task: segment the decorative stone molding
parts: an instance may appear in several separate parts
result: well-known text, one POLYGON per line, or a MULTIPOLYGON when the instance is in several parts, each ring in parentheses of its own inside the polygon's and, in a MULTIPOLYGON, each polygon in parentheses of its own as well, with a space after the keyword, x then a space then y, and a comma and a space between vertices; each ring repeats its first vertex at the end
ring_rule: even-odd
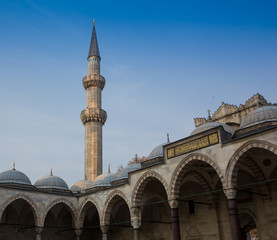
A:
POLYGON ((34 201, 29 197, 23 194, 19 194, 10 198, 1 206, 0 207, 0 220, 2 217, 2 215, 7 206, 13 202, 17 200, 21 199, 27 202, 30 206, 34 216, 35 224, 37 226, 43 226, 43 222, 41 221, 40 212, 39 208, 38 207, 34 201))
POLYGON ((132 200, 133 206, 137 207, 140 206, 141 202, 141 199, 143 191, 149 181, 153 180, 153 178, 159 181, 164 187, 168 197, 169 195, 169 190, 167 182, 166 182, 164 178, 157 173, 153 171, 148 171, 140 177, 135 186, 134 189, 132 196, 132 200))
POLYGON ((86 198, 82 203, 80 206, 79 210, 78 211, 77 224, 75 225, 81 228, 83 225, 83 224, 87 209, 92 205, 94 205, 97 211, 99 218, 100 220, 100 215, 99 208, 96 202, 97 201, 95 201, 91 198, 86 198))
POLYGON ((107 114, 104 110, 96 108, 87 108, 81 112, 81 119, 84 125, 89 122, 99 122, 103 124, 101 125, 104 125, 107 118, 107 114))
POLYGON ((276 155, 277 155, 277 147, 267 142, 263 141, 251 141, 245 144, 237 150, 230 160, 227 167, 226 171, 225 175, 226 174, 225 178, 227 183, 227 188, 234 188, 236 185, 236 181, 239 168, 235 167, 236 164, 239 160, 243 154, 252 148, 259 148, 264 149, 270 151, 276 155))
POLYGON ((44 222, 47 215, 51 208, 60 203, 62 203, 66 205, 69 209, 72 215, 72 219, 74 224, 74 226, 76 226, 77 214, 77 212, 72 203, 67 200, 64 198, 60 198, 56 199, 49 204, 46 208, 42 217, 42 222, 44 226, 44 222))
POLYGON ((102 214, 102 218, 101 225, 105 225, 103 226, 109 225, 111 211, 114 204, 114 201, 113 201, 116 196, 120 197, 121 199, 125 201, 129 209, 129 210, 131 214, 129 202, 125 194, 118 190, 115 190, 110 194, 104 204, 105 208, 103 210, 102 214))
POLYGON ((86 90, 91 87, 96 87, 102 90, 103 90, 103 89, 105 85, 105 79, 104 77, 100 75, 95 74, 93 75, 88 75, 84 77, 83 78, 83 86, 85 89, 86 90))
POLYGON ((179 191, 182 180, 182 178, 186 172, 184 170, 190 162, 195 160, 204 162, 210 165, 215 171, 218 175, 221 181, 222 186, 224 187, 225 185, 225 180, 221 170, 218 165, 214 162, 208 157, 204 155, 200 154, 191 154, 185 158, 179 165, 176 169, 173 175, 170 186, 171 186, 170 193, 170 199, 178 199, 179 195, 179 191))

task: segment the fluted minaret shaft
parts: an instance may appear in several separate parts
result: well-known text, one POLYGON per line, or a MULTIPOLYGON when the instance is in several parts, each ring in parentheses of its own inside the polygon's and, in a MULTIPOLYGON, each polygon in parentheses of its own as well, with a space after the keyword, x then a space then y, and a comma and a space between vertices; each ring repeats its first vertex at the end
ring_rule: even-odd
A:
POLYGON ((83 78, 83 85, 86 91, 86 109, 81 112, 81 119, 85 127, 85 178, 92 180, 94 180, 98 175, 102 174, 102 167, 103 163, 102 156, 102 127, 106 121, 107 115, 105 111, 101 107, 101 94, 103 89, 105 85, 105 78, 100 75, 100 62, 101 60, 97 40, 95 27, 95 23, 93 23, 93 30, 90 47, 88 59, 88 75, 83 78))

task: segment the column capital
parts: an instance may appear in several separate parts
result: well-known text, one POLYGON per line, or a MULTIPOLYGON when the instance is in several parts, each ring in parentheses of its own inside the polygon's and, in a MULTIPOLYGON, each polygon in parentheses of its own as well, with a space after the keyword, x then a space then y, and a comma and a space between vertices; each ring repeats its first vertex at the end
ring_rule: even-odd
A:
POLYGON ((171 208, 178 208, 179 202, 177 199, 173 199, 169 200, 170 209, 171 208))
POLYGON ((141 220, 140 222, 141 216, 141 208, 139 207, 134 206, 132 207, 131 208, 131 225, 132 225, 134 229, 139 229, 141 225, 141 220))
POLYGON ((231 199, 235 199, 236 197, 237 190, 233 188, 227 188, 229 189, 224 189, 224 194, 225 192, 226 197, 228 200, 231 199))
POLYGON ((36 232, 37 234, 41 234, 43 230, 43 227, 39 226, 36 227, 36 232))
POLYGON ((108 230, 109 230, 109 226, 107 225, 104 225, 100 226, 100 227, 103 234, 107 234, 108 230))
POLYGON ((75 232, 76 236, 80 236, 81 235, 83 230, 81 229, 75 229, 75 232))

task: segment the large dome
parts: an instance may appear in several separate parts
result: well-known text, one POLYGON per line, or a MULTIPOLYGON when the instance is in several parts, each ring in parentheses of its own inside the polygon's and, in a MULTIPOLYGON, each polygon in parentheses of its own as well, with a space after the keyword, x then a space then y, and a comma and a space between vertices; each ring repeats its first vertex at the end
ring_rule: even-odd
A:
POLYGON ((85 179, 83 180, 81 180, 75 183, 70 189, 72 192, 78 192, 83 191, 85 190, 93 187, 93 181, 85 179))
POLYGON ((133 163, 131 164, 130 164, 123 169, 118 175, 118 180, 121 179, 129 178, 128 177, 128 173, 131 172, 135 171, 139 169, 141 169, 141 164, 139 163, 133 163))
POLYGON ((34 186, 35 186, 40 189, 56 189, 65 190, 69 190, 69 189, 65 181, 59 177, 52 175, 52 172, 50 175, 42 177, 35 182, 34 186))
POLYGON ((233 128, 228 125, 223 123, 213 122, 210 122, 203 124, 198 127, 192 131, 190 135, 194 135, 211 129, 215 128, 219 126, 222 126, 224 130, 232 135, 234 135, 235 131, 233 128))
POLYGON ((1 173, 0 174, 0 183, 13 183, 20 184, 31 185, 31 182, 27 176, 23 173, 14 169, 10 170, 8 170, 1 173))
POLYGON ((107 187, 111 186, 111 182, 116 180, 118 175, 117 174, 108 172, 109 173, 100 174, 102 175, 97 176, 93 182, 93 187, 107 187))
POLYGON ((243 119, 241 123, 240 128, 243 128, 258 124, 263 122, 272 121, 277 121, 277 106, 263 106, 265 107, 261 107, 251 112, 243 119))
POLYGON ((148 157, 148 159, 153 159, 159 157, 163 157, 163 146, 169 143, 167 142, 162 144, 161 144, 154 148, 151 152, 148 157))

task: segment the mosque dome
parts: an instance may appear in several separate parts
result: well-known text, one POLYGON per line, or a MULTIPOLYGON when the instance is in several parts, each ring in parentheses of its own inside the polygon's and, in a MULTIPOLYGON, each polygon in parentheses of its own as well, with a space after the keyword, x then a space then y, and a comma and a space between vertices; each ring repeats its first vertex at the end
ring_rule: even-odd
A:
POLYGON ((0 183, 12 183, 28 185, 32 185, 30 179, 23 173, 14 169, 16 168, 14 166, 12 170, 8 170, 1 173, 0 174, 0 183))
POLYGON ((244 128, 255 125, 261 123, 271 121, 277 121, 277 106, 263 106, 251 112, 243 119, 241 123, 240 128, 244 128))
POLYGON ((190 136, 193 135, 198 134, 205 131, 215 128, 219 126, 222 126, 224 130, 232 135, 234 135, 235 131, 233 128, 228 125, 223 123, 213 122, 209 122, 204 124, 203 124, 198 127, 191 132, 190 136))
POLYGON ((102 174, 98 176, 97 176, 93 182, 93 186, 91 187, 107 187, 111 186, 111 182, 116 180, 118 175, 114 173, 110 173, 110 171, 107 173, 102 174))
POLYGON ((161 144, 154 148, 151 152, 148 157, 148 161, 150 159, 153 159, 159 157, 163 157, 163 146, 169 143, 167 142, 162 144, 161 144))
POLYGON ((69 190, 69 189, 65 181, 59 177, 53 175, 51 170, 51 172, 50 175, 42 177, 35 182, 34 186, 40 189, 56 189, 65 190, 69 190))
POLYGON ((93 187, 93 181, 85 179, 83 180, 81 180, 75 183, 70 189, 72 192, 78 192, 83 191, 85 190, 93 187))
POLYGON ((118 174, 118 178, 116 179, 120 180, 118 179, 123 179, 128 178, 128 173, 131 172, 135 171, 139 169, 141 169, 141 164, 139 163, 133 163, 128 165, 118 174))

